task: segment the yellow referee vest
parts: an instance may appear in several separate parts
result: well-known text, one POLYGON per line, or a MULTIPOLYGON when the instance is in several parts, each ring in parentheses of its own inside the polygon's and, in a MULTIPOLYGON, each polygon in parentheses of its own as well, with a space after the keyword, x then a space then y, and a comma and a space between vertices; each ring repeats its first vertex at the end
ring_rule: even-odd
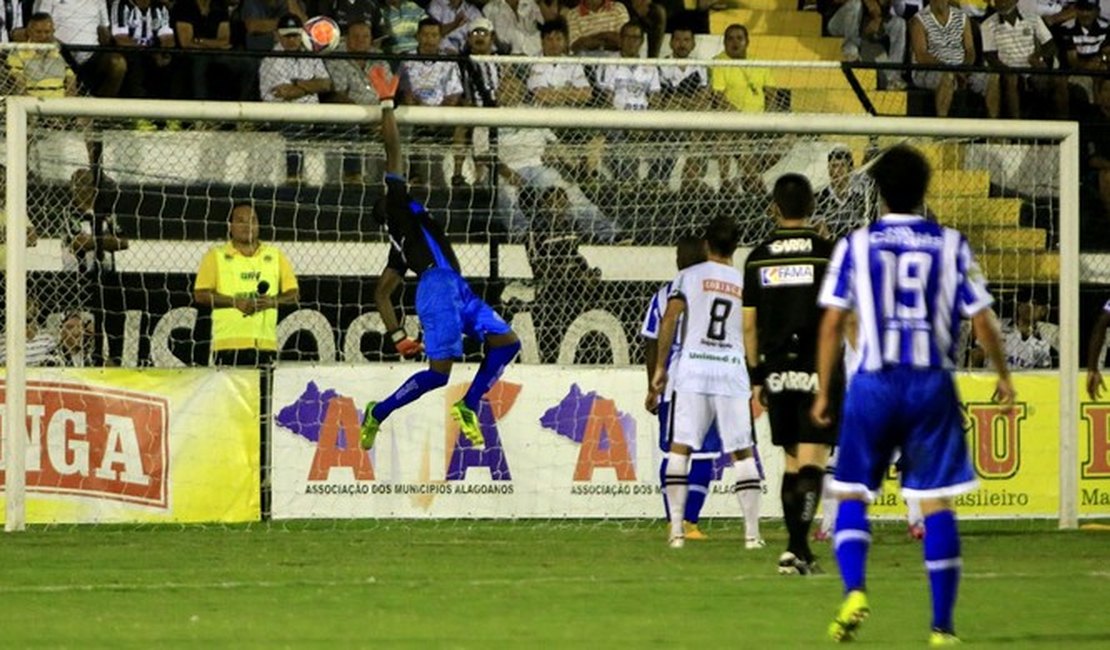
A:
MULTIPOLYGON (((262 244, 253 256, 245 256, 228 244, 210 251, 208 255, 215 255, 216 267, 216 292, 236 297, 250 297, 259 295, 259 282, 267 282, 266 296, 275 297, 283 290, 281 268, 282 252, 269 244, 262 244)), ((235 308, 219 308, 213 310, 212 323, 212 348, 217 351, 243 349, 277 350, 276 328, 278 311, 275 307, 247 316, 235 308)))

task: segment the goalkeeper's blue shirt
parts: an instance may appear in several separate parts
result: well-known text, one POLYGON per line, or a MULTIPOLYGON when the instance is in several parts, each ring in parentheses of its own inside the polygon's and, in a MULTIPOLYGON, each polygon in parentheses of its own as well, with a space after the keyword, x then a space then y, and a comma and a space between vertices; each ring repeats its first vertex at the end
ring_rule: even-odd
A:
POLYGON ((408 269, 419 276, 429 269, 436 268, 447 269, 460 273, 460 267, 454 252, 440 225, 433 220, 423 205, 411 198, 405 178, 395 174, 386 174, 386 227, 391 246, 387 266, 403 276, 408 269))

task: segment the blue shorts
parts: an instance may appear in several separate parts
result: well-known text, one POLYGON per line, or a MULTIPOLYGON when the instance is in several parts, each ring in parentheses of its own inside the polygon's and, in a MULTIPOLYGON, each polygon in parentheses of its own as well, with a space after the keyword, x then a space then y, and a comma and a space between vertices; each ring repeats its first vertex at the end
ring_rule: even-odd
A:
POLYGON ((970 491, 976 486, 977 480, 969 457, 959 400, 954 379, 949 371, 892 368, 877 372, 860 372, 853 378, 845 399, 833 489, 840 492, 865 493, 872 497, 879 491, 895 450, 901 448, 899 464, 903 496, 916 498, 947 497, 970 491))
POLYGON ((510 326, 487 304, 475 295, 464 279, 455 270, 434 268, 424 271, 418 282, 416 296, 416 311, 421 323, 426 356, 432 360, 460 359, 463 355, 463 338, 464 334, 483 342, 487 334, 506 334, 512 331, 510 326))
MULTIPOLYGON (((664 452, 669 452, 671 443, 670 410, 670 402, 660 401, 658 410, 659 428, 659 448, 664 452)), ((715 422, 709 429, 700 449, 694 450, 692 455, 696 457, 717 457, 722 451, 722 442, 715 422)))

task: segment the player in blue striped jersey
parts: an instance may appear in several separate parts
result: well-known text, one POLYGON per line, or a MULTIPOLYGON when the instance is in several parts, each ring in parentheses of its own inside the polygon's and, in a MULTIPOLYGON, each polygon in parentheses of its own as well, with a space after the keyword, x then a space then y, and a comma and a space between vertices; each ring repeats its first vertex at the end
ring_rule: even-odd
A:
POLYGON ((987 284, 963 234, 920 216, 930 177, 929 164, 917 150, 903 145, 887 151, 871 168, 883 205, 883 216, 870 226, 858 229, 837 244, 818 300, 826 308, 819 334, 818 367, 820 387, 811 412, 816 424, 829 423, 830 377, 841 352, 843 326, 849 312, 857 319, 858 364, 845 398, 834 487, 840 496, 834 544, 846 596, 828 632, 836 641, 850 641, 869 612, 864 579, 870 536, 867 507, 880 487, 894 448, 902 449, 902 495, 920 498, 925 520, 924 556, 931 587, 933 610, 931 645, 957 644, 952 618, 962 561, 953 498, 974 488, 976 482, 964 435, 959 401, 953 376, 961 318, 970 318, 975 334, 998 374, 995 397, 1006 408, 1012 407, 1014 395, 987 284))
MULTIPOLYGON (((691 454, 691 463, 688 477, 689 487, 683 516, 685 540, 703 540, 707 537, 698 527, 701 509, 704 505, 712 478, 714 461, 720 455, 722 448, 716 424, 712 424, 701 447, 691 454)), ((660 326, 672 288, 672 282, 666 282, 654 295, 647 311, 640 334, 645 340, 645 363, 647 368, 649 389, 658 355, 658 339, 660 326)), ((672 441, 669 396, 669 390, 660 395, 650 394, 645 405, 648 411, 659 416, 659 445, 663 455, 660 471, 661 484, 665 486, 667 457, 672 441)), ((688 235, 677 242, 676 261, 679 271, 705 260, 705 242, 699 238, 688 235)), ((677 339, 668 352, 667 366, 670 372, 674 352, 682 342, 677 339)), ((664 489, 663 497, 666 520, 670 522, 670 504, 664 489)))
POLYGON ((1103 361, 1104 347, 1107 328, 1110 327, 1110 299, 1104 305, 1099 317, 1090 336, 1088 350, 1088 364, 1087 391, 1089 398, 1096 401, 1101 398, 1101 394, 1105 387, 1101 372, 1101 366, 1103 361))

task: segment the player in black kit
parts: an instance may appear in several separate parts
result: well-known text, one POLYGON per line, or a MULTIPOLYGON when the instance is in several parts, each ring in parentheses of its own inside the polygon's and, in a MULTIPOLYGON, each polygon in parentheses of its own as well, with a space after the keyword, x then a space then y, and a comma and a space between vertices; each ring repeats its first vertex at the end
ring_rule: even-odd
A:
POLYGON ((815 364, 818 326, 823 312, 817 305, 817 296, 833 246, 807 224, 816 204, 810 183, 802 174, 785 174, 775 182, 771 211, 777 222, 776 230, 751 252, 745 263, 743 303, 746 354, 754 392, 768 409, 773 443, 785 450, 785 466, 781 494, 785 522, 789 535, 789 545, 778 561, 780 574, 807 574, 816 570, 807 537, 816 510, 829 453, 836 440, 836 427, 817 428, 807 415, 818 386, 815 364))

